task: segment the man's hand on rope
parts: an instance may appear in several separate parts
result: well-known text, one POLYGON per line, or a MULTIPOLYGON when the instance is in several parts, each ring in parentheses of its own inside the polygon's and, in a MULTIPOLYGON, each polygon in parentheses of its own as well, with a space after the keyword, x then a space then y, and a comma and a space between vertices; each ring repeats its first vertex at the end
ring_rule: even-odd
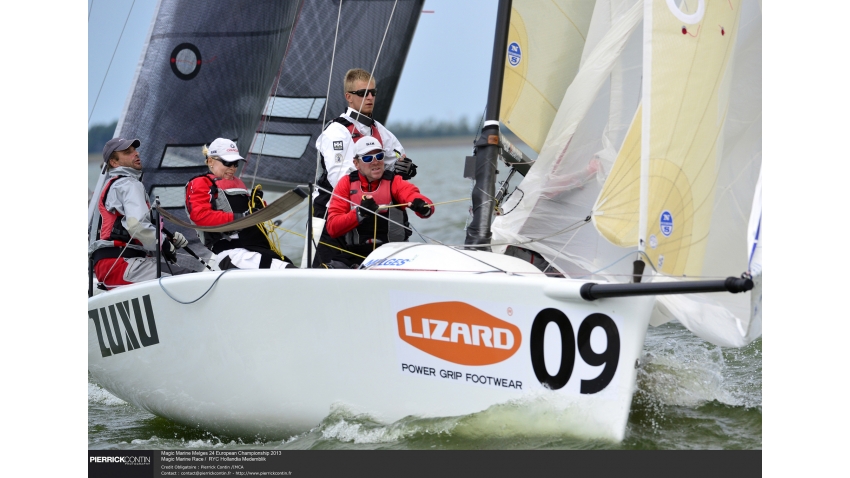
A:
MULTIPOLYGON (((371 211, 373 213, 377 213, 379 206, 374 200, 372 196, 364 196, 361 202, 360 207, 367 210, 371 211)), ((357 214, 359 223, 365 219, 373 217, 373 214, 365 214, 358 208, 357 214)))
POLYGON ((426 203, 423 199, 419 198, 415 198, 411 203, 410 208, 421 216, 426 217, 430 215, 433 211, 430 205, 426 203))

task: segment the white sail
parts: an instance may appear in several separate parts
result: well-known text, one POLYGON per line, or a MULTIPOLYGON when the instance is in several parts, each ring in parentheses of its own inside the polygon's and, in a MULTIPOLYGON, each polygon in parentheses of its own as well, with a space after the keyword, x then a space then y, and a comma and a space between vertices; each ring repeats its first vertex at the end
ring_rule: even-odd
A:
MULTIPOLYGON (((599 0, 596 5, 580 70, 564 95, 546 141, 534 165, 519 187, 522 193, 515 192, 502 208, 509 214, 495 218, 493 226, 494 243, 519 243, 542 254, 560 270, 572 276, 587 275, 624 255, 623 250, 608 243, 585 220, 591 213, 607 171, 611 169, 619 147, 640 100, 641 54, 641 33, 639 27, 642 16, 642 3, 633 1, 614 2, 599 0)), ((629 273, 632 266, 628 265, 621 273, 629 273)))
POLYGON ((750 268, 753 241, 747 231, 761 213, 759 200, 754 198, 761 167, 761 11, 757 1, 720 2, 648 0, 618 15, 616 2, 597 2, 581 67, 565 96, 536 164, 504 209, 511 212, 493 222, 496 241, 522 242, 551 261, 554 267, 572 276, 594 275, 616 281, 628 281, 640 238, 651 266, 661 274, 656 280, 676 280, 685 277, 719 278, 751 271, 757 286, 750 294, 713 294, 659 297, 654 325, 674 317, 704 339, 723 346, 743 346, 761 335, 761 277, 760 250, 757 246, 756 268, 750 268), (620 27, 636 7, 644 17, 644 30, 625 31, 620 27), (641 198, 641 181, 647 194, 641 198))

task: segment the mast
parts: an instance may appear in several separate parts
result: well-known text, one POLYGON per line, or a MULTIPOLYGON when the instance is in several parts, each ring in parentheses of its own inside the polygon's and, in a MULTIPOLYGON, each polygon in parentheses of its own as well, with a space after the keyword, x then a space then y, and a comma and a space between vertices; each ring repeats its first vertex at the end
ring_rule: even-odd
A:
POLYGON ((465 245, 489 244, 492 236, 491 227, 494 208, 493 199, 495 195, 495 187, 497 160, 499 152, 499 119, 501 96, 506 55, 511 6, 512 0, 499 0, 487 103, 485 119, 479 139, 475 145, 475 169, 472 196, 473 218, 467 230, 465 245))

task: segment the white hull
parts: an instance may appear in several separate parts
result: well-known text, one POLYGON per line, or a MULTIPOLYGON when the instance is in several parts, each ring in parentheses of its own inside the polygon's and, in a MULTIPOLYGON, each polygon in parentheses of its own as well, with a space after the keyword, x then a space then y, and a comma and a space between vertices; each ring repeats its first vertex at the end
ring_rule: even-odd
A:
MULTIPOLYGON (((205 297, 188 306, 168 298, 157 281, 120 288, 89 299, 89 370, 94 380, 110 392, 140 408, 175 421, 221 433, 283 437, 314 428, 337 404, 390 423, 407 416, 431 417, 467 415, 506 402, 543 401, 561 410, 539 431, 618 441, 623 439, 636 379, 636 361, 641 354, 654 296, 584 302, 577 293, 582 281, 494 273, 490 274, 419 270, 332 270, 232 271, 225 274, 205 297), (532 345, 532 324, 544 308, 564 312, 576 337, 584 320, 592 314, 605 314, 616 327, 619 344, 617 364, 612 379, 597 393, 581 393, 582 382, 599 377, 605 366, 588 366, 577 346, 573 347, 575 360, 568 382, 556 391, 541 386, 532 363, 532 353, 544 356, 548 375, 557 375, 562 350, 559 328, 549 323, 542 345, 532 345), (421 324, 423 317, 434 337, 428 340, 421 324), (121 313, 126 300, 129 335, 121 313), (461 372, 456 378, 440 376, 442 371, 461 372), (496 362, 476 365, 457 363, 475 361, 496 362), (124 352, 114 331, 118 325, 124 352), (107 337, 105 314, 113 339, 107 337), (156 344, 150 325, 155 322, 156 344), (440 341, 442 323, 448 323, 440 341), (446 303, 435 309, 427 304, 446 303), (140 348, 130 349, 134 339, 140 348)), ((220 273, 201 273, 162 279, 162 284, 172 296, 184 301, 195 299, 207 290, 220 273)), ((589 337, 593 352, 599 353, 615 346, 602 327, 594 327, 589 337)), ((518 261, 500 255, 498 261, 518 261)))

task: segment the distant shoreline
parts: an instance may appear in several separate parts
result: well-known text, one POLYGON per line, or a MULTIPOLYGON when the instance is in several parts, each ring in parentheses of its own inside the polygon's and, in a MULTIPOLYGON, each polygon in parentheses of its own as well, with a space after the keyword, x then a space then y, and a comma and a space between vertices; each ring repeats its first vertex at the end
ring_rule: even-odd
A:
POLYGON ((445 136, 443 137, 420 137, 398 138, 399 141, 405 148, 432 147, 463 146, 467 145, 471 148, 473 146, 474 136, 445 136))
MULTIPOLYGON (((474 137, 470 136, 452 136, 430 137, 420 137, 398 138, 402 145, 406 148, 437 147, 466 146, 470 146, 470 152, 473 145, 474 137)), ((101 153, 89 153, 88 158, 89 164, 102 161, 102 157, 101 153)), ((516 144, 520 140, 514 136, 509 134, 508 139, 516 144)))
MULTIPOLYGON (((471 149, 474 138, 471 136, 447 136, 445 137, 432 137, 400 138, 399 140, 403 146, 416 148, 421 147, 434 147, 459 146, 468 145, 471 149)), ((102 153, 88 153, 88 163, 93 163, 102 161, 102 153)))

